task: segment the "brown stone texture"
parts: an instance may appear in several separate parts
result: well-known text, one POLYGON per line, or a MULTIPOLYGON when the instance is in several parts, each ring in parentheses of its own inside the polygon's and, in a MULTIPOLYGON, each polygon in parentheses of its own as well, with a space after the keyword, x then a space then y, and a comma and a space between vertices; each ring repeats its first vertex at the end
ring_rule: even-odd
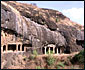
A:
MULTIPOLYGON (((79 51, 83 49, 82 46, 78 45, 76 42, 77 37, 80 37, 78 36, 77 36, 79 29, 80 31, 84 27, 80 25, 71 21, 70 19, 65 16, 60 12, 55 10, 49 9, 39 8, 36 6, 29 4, 19 3, 15 1, 6 1, 8 2, 2 1, 1 4, 1 26, 2 30, 0 30, 5 32, 4 34, 7 33, 7 35, 5 35, 5 40, 4 40, 4 36, 2 32, 1 40, 2 39, 2 44, 3 44, 9 40, 14 39, 11 41, 21 41, 22 43, 26 42, 26 40, 28 41, 27 44, 29 43, 33 45, 31 46, 36 48, 38 47, 40 48, 44 46, 44 45, 53 44, 54 44, 60 47, 61 46, 63 46, 65 50, 68 50, 70 52, 75 52, 79 51), (9 39, 6 38, 8 37, 9 39), (3 43, 3 39, 4 41, 3 43), (10 34, 11 33, 13 34, 10 34)), ((79 35, 85 34, 83 33, 79 33, 81 34, 79 35)), ((84 36, 83 39, 84 41, 84 36)))

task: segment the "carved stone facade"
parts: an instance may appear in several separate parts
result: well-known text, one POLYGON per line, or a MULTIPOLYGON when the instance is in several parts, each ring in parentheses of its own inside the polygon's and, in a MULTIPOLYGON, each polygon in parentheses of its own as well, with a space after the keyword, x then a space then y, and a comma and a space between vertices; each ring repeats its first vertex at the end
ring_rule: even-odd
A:
POLYGON ((26 48, 27 46, 24 47, 23 41, 21 37, 17 37, 14 33, 13 35, 13 32, 9 30, 5 30, 3 27, 1 30, 1 53, 14 52, 25 52, 26 50, 26 48))

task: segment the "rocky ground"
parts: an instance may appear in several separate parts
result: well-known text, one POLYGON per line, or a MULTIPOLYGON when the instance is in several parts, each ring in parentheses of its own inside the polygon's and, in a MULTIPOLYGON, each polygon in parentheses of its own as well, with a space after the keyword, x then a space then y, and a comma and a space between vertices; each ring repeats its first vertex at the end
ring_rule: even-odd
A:
POLYGON ((73 55, 80 53, 78 52, 74 52, 76 53, 68 54, 56 54, 52 55, 55 60, 56 61, 52 63, 54 64, 48 65, 47 60, 47 59, 49 55, 37 55, 35 58, 30 55, 30 56, 26 53, 17 53, 13 54, 9 53, 7 54, 3 54, 1 62, 3 62, 1 64, 3 69, 80 69, 84 68, 84 65, 83 64, 79 64, 81 65, 74 63, 76 64, 72 64, 70 60, 75 56, 73 55), (10 54, 11 56, 9 59, 10 54))

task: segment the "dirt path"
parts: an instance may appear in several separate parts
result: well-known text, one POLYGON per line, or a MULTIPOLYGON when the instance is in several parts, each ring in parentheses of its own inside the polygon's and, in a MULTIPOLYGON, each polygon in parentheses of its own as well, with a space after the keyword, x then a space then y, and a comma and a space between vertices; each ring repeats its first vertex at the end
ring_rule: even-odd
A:
MULTIPOLYGON (((73 55, 80 53, 78 52, 73 52, 75 53, 67 54, 62 53, 64 54, 53 54, 53 56, 59 56, 57 57, 67 56, 65 57, 71 56, 75 56, 73 55)), ((45 54, 41 55, 38 55, 38 57, 45 57, 49 55, 47 53, 45 56, 45 54)))

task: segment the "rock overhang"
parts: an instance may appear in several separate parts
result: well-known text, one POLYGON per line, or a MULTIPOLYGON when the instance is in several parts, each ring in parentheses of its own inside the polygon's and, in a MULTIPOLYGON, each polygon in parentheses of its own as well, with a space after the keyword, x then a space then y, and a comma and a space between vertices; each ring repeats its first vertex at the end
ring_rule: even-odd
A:
MULTIPOLYGON (((74 35, 71 35, 75 32, 76 34, 76 30, 73 32, 72 33, 69 29, 71 28, 71 26, 67 28, 67 25, 65 28, 65 25, 59 26, 58 26, 59 30, 56 30, 57 29, 57 27, 52 27, 55 28, 56 28, 56 29, 50 29, 49 27, 51 27, 51 25, 54 26, 56 26, 55 22, 52 21, 52 23, 50 24, 47 22, 51 22, 51 21, 50 19, 46 19, 43 17, 42 16, 44 15, 40 16, 46 20, 43 22, 46 22, 46 24, 48 27, 48 28, 44 26, 45 25, 38 24, 37 20, 36 22, 34 21, 38 19, 35 18, 37 17, 33 16, 33 12, 31 12, 32 16, 27 15, 30 17, 28 17, 23 14, 28 14, 27 12, 23 11, 21 12, 18 7, 18 4, 13 3, 9 2, 6 3, 9 4, 11 7, 10 6, 9 10, 12 9, 13 6, 14 9, 12 10, 11 10, 12 14, 10 15, 14 14, 16 18, 12 18, 14 17, 11 18, 15 20, 13 21, 14 23, 11 22, 10 26, 9 24, 5 24, 4 26, 3 21, 4 19, 6 18, 2 18, 3 20, 1 20, 2 24, 1 22, 1 27, 10 28, 8 29, 14 30, 19 34, 20 34, 27 39, 29 39, 32 43, 32 40, 35 45, 36 41, 38 45, 39 44, 38 41, 39 39, 42 43, 43 44, 44 44, 46 40, 48 43, 48 44, 52 44, 50 43, 57 44, 59 46, 63 46, 65 47, 69 45, 70 45, 70 47, 75 45, 74 39, 73 41, 72 38, 73 40, 72 36, 74 35), (14 10, 18 10, 17 11, 19 12, 17 15, 16 11, 14 12, 14 10), (61 33, 58 31, 61 30, 62 30, 61 33), (17 23, 15 22, 16 20, 17 22, 17 23), (65 30, 63 29, 64 27, 65 29, 65 30), (53 25, 52 24, 53 23, 53 25)), ((24 8, 29 12, 31 11, 27 9, 26 8, 26 7, 23 8, 22 6, 22 4, 21 4, 20 8, 21 7, 24 9, 24 8)), ((48 10, 48 13, 46 12, 47 15, 49 12, 48 10)), ((45 12, 43 8, 44 14, 45 12)), ((0 15, 4 14, 6 13, 3 13, 0 15)), ((41 9, 40 9, 41 11, 43 10, 41 9)), ((39 11, 38 8, 37 10, 39 11)), ((52 16, 52 11, 51 14, 52 16)), ((7 8, 6 6, 5 8, 7 8)), ((6 9, 5 11, 7 11, 6 9)), ((60 14, 62 14, 61 12, 60 14)), ((67 18, 66 16, 65 18, 67 18)), ((40 17, 39 19, 41 19, 40 17)), ((58 23, 56 24, 58 25, 58 23)), ((39 14, 38 15, 39 17, 39 14)))

